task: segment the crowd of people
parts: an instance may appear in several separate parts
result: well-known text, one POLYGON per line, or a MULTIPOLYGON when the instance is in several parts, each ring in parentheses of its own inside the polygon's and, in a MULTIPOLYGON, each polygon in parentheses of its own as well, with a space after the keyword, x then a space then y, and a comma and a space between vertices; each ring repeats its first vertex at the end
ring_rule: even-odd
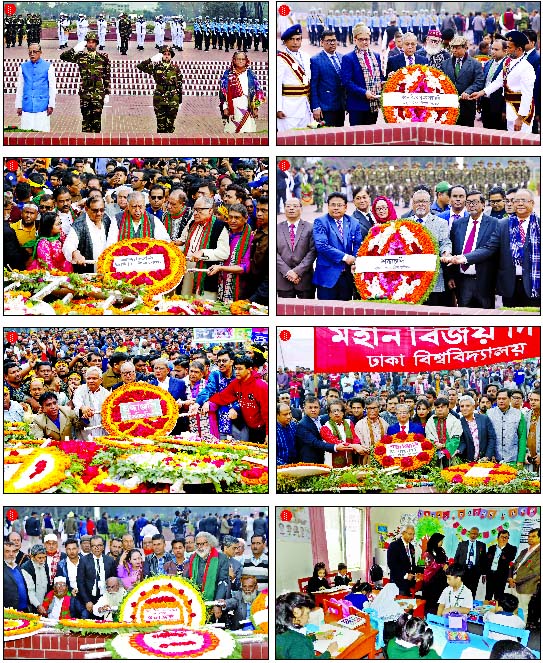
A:
POLYGON ((295 167, 288 173, 277 168, 277 204, 278 216, 283 205, 285 218, 277 224, 277 289, 279 297, 327 300, 350 300, 357 297, 353 275, 355 259, 364 240, 376 226, 403 218, 419 222, 436 240, 440 257, 438 277, 424 304, 431 306, 465 307, 491 309, 501 305, 514 308, 527 306, 539 307, 541 294, 540 217, 529 166, 525 162, 510 160, 507 165, 479 162, 468 168, 461 169, 455 164, 401 164, 392 168, 387 164, 363 166, 359 163, 350 169, 326 168, 321 162, 306 169, 295 167), (304 218, 304 187, 312 193, 318 218, 304 218), (327 206, 323 214, 324 199, 327 206))
POLYGON ((350 126, 375 124, 378 120, 380 99, 384 84, 391 75, 407 65, 428 65, 439 69, 451 79, 460 98, 458 125, 474 127, 477 112, 481 114, 483 128, 539 133, 540 100, 540 56, 539 51, 540 15, 538 9, 528 13, 520 6, 516 11, 510 8, 500 16, 497 12, 475 12, 466 17, 460 12, 435 14, 426 10, 397 12, 389 7, 381 13, 358 10, 329 10, 326 15, 319 8, 308 11, 305 30, 300 23, 284 26, 281 35, 283 50, 278 53, 277 114, 279 131, 312 126, 344 127, 347 114, 350 126), (307 36, 312 46, 320 46, 322 50, 311 57, 302 48, 302 40, 307 36), (339 53, 338 48, 350 45, 355 50, 339 53))
POLYGON ((197 517, 187 508, 176 512, 172 522, 166 526, 158 515, 147 519, 145 512, 121 519, 109 517, 105 511, 96 521, 88 516, 79 516, 71 511, 55 523, 50 512, 40 514, 36 511, 12 521, 6 520, 4 532, 4 607, 33 613, 55 620, 71 617, 114 621, 126 593, 143 580, 158 575, 182 576, 191 580, 202 593, 204 600, 215 602, 210 620, 234 630, 252 628, 246 621, 252 604, 260 592, 268 587, 268 521, 266 512, 242 517, 235 513, 211 514, 197 517))
POLYGON ((24 421, 30 423, 30 434, 37 438, 89 440, 108 433, 102 426, 101 408, 104 401, 115 389, 127 384, 142 382, 159 386, 172 395, 179 407, 179 417, 172 434, 189 432, 209 441, 232 440, 268 443, 268 417, 267 348, 261 343, 228 343, 210 345, 193 342, 192 328, 149 329, 103 329, 90 331, 84 330, 51 329, 34 332, 23 331, 15 342, 4 341, 4 421, 24 421))
POLYGON ((540 472, 540 363, 534 360, 513 364, 498 364, 487 367, 454 371, 441 371, 412 375, 397 373, 352 373, 316 374, 309 368, 277 368, 277 465, 301 462, 326 464, 336 468, 371 463, 371 454, 383 436, 403 432, 424 434, 436 447, 438 461, 443 468, 458 460, 467 462, 490 461, 507 463, 540 472))
MULTIPOLYGON (((536 659, 534 652, 519 643, 514 636, 492 631, 492 624, 538 632, 540 619, 540 528, 531 528, 527 535, 527 546, 520 551, 509 543, 509 530, 501 528, 495 544, 487 546, 478 527, 470 528, 466 540, 460 541, 454 551, 443 548, 444 535, 437 531, 428 538, 421 562, 417 565, 414 525, 406 525, 401 528, 399 537, 391 541, 387 551, 388 583, 383 583, 383 570, 375 564, 370 573, 372 582, 352 582, 346 564, 341 563, 334 578, 323 562, 317 562, 304 593, 290 593, 279 596, 276 601, 276 655, 278 659, 315 659, 312 637, 302 629, 309 622, 311 611, 315 608, 314 593, 336 587, 350 590, 342 599, 360 611, 370 610, 383 624, 383 638, 388 659, 441 659, 443 650, 437 646, 431 624, 397 601, 399 597, 423 597, 425 616, 466 615, 472 611, 480 582, 484 587, 485 600, 489 602, 489 609, 484 612, 483 623, 489 625, 493 647, 485 640, 491 659, 536 659)), ((337 654, 338 644, 332 641, 322 657, 329 658, 337 654)))
POLYGON ((159 158, 70 158, 28 158, 21 161, 16 171, 4 170, 4 266, 22 270, 44 269, 65 272, 87 273, 96 271, 96 262, 105 248, 121 240, 143 237, 172 242, 184 252, 188 269, 178 289, 179 294, 229 302, 244 299, 268 306, 268 175, 266 159, 245 160, 238 158, 163 159, 159 158))

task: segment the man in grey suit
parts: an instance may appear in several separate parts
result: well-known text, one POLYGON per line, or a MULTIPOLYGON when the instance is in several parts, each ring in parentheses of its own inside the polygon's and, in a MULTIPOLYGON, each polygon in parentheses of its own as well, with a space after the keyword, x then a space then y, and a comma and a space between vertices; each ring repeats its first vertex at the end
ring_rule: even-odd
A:
MULTIPOLYGON (((414 192, 411 203, 411 207, 414 211, 414 216, 410 217, 422 224, 433 236, 437 240, 439 249, 439 255, 441 258, 451 256, 452 243, 449 237, 449 231, 447 221, 431 213, 430 208, 432 200, 430 189, 426 187, 421 186, 414 192)), ((439 274, 433 290, 425 304, 432 306, 440 306, 448 304, 445 287, 445 281, 442 267, 439 263, 439 274)))
POLYGON ((285 202, 285 210, 286 220, 278 224, 277 229, 277 288, 278 296, 284 298, 295 298, 314 299, 313 272, 313 265, 316 258, 316 253, 313 236, 313 223, 301 219, 302 206, 301 201, 296 198, 291 198, 285 202))
POLYGON ((442 69, 455 85, 460 98, 460 113, 456 125, 473 127, 476 113, 476 100, 470 101, 470 94, 483 90, 484 84, 484 73, 480 62, 468 56, 468 43, 466 38, 462 36, 455 36, 450 43, 452 57, 443 62, 442 69))

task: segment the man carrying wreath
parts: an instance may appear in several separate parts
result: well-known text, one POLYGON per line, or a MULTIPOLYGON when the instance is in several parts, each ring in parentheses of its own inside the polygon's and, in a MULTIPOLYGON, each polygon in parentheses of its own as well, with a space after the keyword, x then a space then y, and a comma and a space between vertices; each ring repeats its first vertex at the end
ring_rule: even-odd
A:
POLYGON ((147 213, 145 203, 145 199, 143 193, 137 192, 133 192, 128 195, 128 205, 125 211, 116 215, 116 222, 111 223, 107 238, 106 246, 110 246, 120 241, 136 238, 152 238, 165 241, 171 241, 170 237, 167 232, 162 222, 156 217, 147 213))

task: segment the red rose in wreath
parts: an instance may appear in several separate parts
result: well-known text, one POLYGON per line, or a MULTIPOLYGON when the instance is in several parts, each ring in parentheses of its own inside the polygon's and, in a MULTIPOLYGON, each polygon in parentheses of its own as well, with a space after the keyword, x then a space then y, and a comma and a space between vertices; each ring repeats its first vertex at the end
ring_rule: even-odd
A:
POLYGON ((386 454, 386 447, 383 445, 380 445, 376 446, 374 451, 375 455, 382 455, 386 454))
POLYGON ((390 456, 384 456, 382 460, 381 461, 381 465, 382 463, 383 467, 389 467, 395 464, 394 462, 394 458, 393 458, 390 456))
POLYGON ((425 440, 421 442, 421 448, 426 451, 430 450, 433 448, 433 444, 429 441, 427 440, 425 440))
POLYGON ((396 434, 391 436, 387 436, 391 446, 386 447, 382 444, 385 438, 384 436, 374 450, 373 454, 376 460, 385 468, 395 466, 404 471, 412 471, 420 468, 429 463, 435 455, 435 447, 424 435, 411 433, 406 433, 401 431, 396 434), (402 451, 397 447, 403 447, 402 451))
POLYGON ((381 443, 384 444, 390 444, 393 440, 393 438, 392 437, 388 435, 384 435, 381 439, 381 443))
POLYGON ((407 439, 408 435, 405 431, 401 431, 396 434, 397 439, 402 440, 402 441, 407 439))
POLYGON ((426 438, 425 437, 423 434, 417 433, 415 434, 414 435, 414 440, 418 442, 424 442, 426 438))
POLYGON ((429 454, 425 452, 422 452, 416 455, 417 459, 422 462, 427 462, 431 459, 430 458, 429 454))
POLYGON ((406 457, 401 459, 400 466, 405 469, 410 469, 413 465, 413 459, 410 457, 406 457))

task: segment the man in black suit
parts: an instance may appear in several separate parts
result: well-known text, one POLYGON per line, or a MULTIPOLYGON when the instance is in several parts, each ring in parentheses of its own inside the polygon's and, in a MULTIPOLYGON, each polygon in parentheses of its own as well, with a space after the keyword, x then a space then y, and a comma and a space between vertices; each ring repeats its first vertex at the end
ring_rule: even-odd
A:
POLYGON ((466 206, 469 216, 464 217, 453 223, 450 232, 453 256, 466 256, 466 263, 459 266, 455 265, 450 271, 449 288, 456 288, 459 307, 472 307, 490 309, 495 309, 495 293, 497 269, 495 259, 490 250, 476 250, 485 247, 492 237, 496 242, 498 229, 498 219, 488 215, 484 214, 485 197, 480 191, 472 190, 467 193, 466 206))
POLYGON ((444 61, 442 67, 443 72, 450 78, 455 85, 460 98, 460 113, 456 125, 473 127, 476 113, 476 101, 469 98, 472 93, 481 91, 484 86, 484 80, 483 69, 480 62, 467 55, 468 43, 466 38, 462 36, 456 36, 450 42, 452 57, 444 61))
POLYGON ((101 536, 93 536, 91 539, 91 553, 81 558, 78 564, 77 575, 77 581, 78 597, 85 610, 83 614, 83 618, 96 619, 92 611, 94 605, 105 592, 105 583, 108 578, 117 576, 116 570, 117 566, 112 558, 104 555, 105 544, 101 536))
POLYGON ((422 55, 416 54, 417 42, 416 36, 412 32, 407 32, 403 37, 402 49, 403 53, 398 55, 388 58, 386 74, 387 78, 392 73, 403 67, 416 64, 427 65, 429 64, 428 59, 422 55))
MULTIPOLYGON (((506 131, 507 127, 505 116, 506 109, 503 93, 503 89, 499 89, 487 97, 482 97, 480 101, 481 113, 481 118, 484 128, 506 131)), ((507 50, 507 42, 502 39, 496 39, 491 46, 491 56, 493 57, 484 64, 483 71, 485 82, 485 87, 493 82, 501 72, 507 50)))
POLYGON ((417 569, 415 559, 415 548, 412 542, 415 535, 415 531, 413 525, 408 525, 402 529, 401 537, 392 542, 389 547, 387 553, 387 563, 390 573, 390 582, 396 584, 399 589, 399 594, 403 596, 411 596, 411 588, 415 585, 417 569))
POLYGON ((307 396, 304 405, 304 415, 298 425, 296 432, 296 440, 298 455, 300 462, 323 464, 325 452, 333 453, 335 451, 341 451, 350 449, 349 445, 342 444, 334 445, 326 442, 321 438, 320 433, 321 423, 319 418, 320 410, 320 405, 318 399, 314 396, 307 396))
POLYGON ((3 607, 28 612, 30 606, 25 581, 21 571, 16 562, 17 549, 16 544, 10 541, 4 541, 4 548, 3 595, 3 607))
POLYGON ((473 526, 469 532, 469 536, 468 540, 459 543, 454 558, 454 563, 463 565, 465 569, 463 576, 463 582, 471 591, 474 599, 475 599, 480 578, 482 576, 485 581, 486 563, 486 545, 482 542, 477 540, 479 535, 479 528, 473 526))
POLYGON ((518 548, 508 543, 510 533, 506 530, 502 530, 498 535, 497 544, 488 547, 487 556, 486 589, 485 600, 490 600, 494 599, 498 601, 502 598, 509 575, 510 563, 515 561, 518 548))
POLYGON ((464 395, 459 400, 462 416, 460 420, 463 429, 458 450, 458 454, 469 462, 486 461, 491 460, 495 453, 496 439, 496 435, 493 424, 487 416, 475 412, 475 401, 470 395, 464 395))

